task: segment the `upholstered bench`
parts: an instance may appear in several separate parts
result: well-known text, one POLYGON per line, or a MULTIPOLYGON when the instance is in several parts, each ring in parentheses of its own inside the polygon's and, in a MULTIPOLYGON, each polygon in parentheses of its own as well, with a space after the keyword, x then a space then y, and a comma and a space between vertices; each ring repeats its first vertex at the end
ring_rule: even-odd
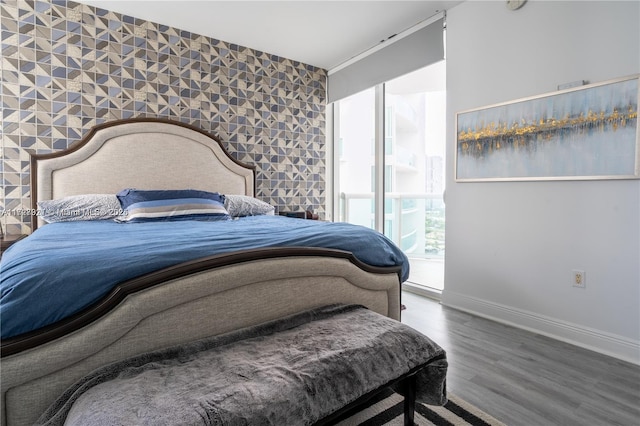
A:
POLYGON ((103 424, 165 424, 284 425, 325 424, 333 422, 348 409, 365 401, 386 386, 393 385, 405 396, 406 422, 413 422, 413 405, 415 400, 440 405, 446 403, 445 380, 447 363, 444 350, 427 337, 407 326, 357 305, 331 305, 223 335, 142 355, 96 370, 68 389, 42 417, 39 424, 66 424, 70 425, 103 424))

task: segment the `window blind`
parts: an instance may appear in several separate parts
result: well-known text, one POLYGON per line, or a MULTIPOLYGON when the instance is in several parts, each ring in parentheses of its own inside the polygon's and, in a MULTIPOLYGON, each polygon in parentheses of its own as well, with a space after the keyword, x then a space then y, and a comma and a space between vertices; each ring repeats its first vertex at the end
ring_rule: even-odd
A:
POLYGON ((388 81, 444 59, 444 14, 438 14, 434 20, 416 31, 407 30, 405 36, 401 33, 396 36, 398 40, 391 39, 388 45, 381 48, 371 48, 372 53, 364 52, 356 61, 347 61, 346 66, 339 66, 328 72, 328 103, 334 102, 381 83, 388 81))

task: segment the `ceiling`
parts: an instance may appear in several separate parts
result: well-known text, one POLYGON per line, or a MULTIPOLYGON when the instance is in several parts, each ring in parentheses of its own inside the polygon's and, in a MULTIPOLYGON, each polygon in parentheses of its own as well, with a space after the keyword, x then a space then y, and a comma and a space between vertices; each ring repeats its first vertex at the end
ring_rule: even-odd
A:
POLYGON ((83 3, 142 19, 262 51, 329 70, 376 45, 382 41, 415 25, 443 10, 449 9, 463 1, 403 1, 399 0, 375 1, 298 0, 280 1, 264 0, 260 1, 180 0, 76 0, 83 3))

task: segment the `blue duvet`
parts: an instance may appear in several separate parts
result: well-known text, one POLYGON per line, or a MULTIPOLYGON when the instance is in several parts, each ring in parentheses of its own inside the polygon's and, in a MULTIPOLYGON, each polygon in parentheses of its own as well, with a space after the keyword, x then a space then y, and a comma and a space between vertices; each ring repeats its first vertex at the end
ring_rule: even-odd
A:
POLYGON ((11 337, 46 326, 74 314, 105 296, 116 284, 135 277, 187 261, 216 254, 263 247, 303 246, 333 248, 352 252, 359 260, 374 266, 402 265, 402 281, 407 280, 409 272, 409 263, 402 251, 382 234, 357 225, 294 219, 278 216, 252 216, 229 221, 205 222, 192 221, 137 223, 124 224, 111 221, 92 221, 53 223, 40 228, 27 238, 16 243, 5 252, 0 263, 0 316, 1 338, 11 337))

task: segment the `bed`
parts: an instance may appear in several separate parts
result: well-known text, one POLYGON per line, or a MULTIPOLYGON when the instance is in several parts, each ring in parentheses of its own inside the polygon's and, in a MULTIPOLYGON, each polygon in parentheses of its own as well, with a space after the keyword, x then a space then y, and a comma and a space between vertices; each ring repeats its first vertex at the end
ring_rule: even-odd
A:
MULTIPOLYGON (((193 258, 177 257, 167 263, 161 263, 124 278, 89 302, 85 301, 75 311, 57 314, 42 323, 15 329, 11 335, 2 338, 1 399, 2 425, 32 424, 67 387, 96 368, 139 354, 224 333, 273 320, 314 308, 335 303, 360 304, 378 313, 396 319, 400 319, 400 282, 408 275, 408 261, 390 245, 392 259, 376 260, 377 250, 366 263, 351 250, 314 242, 335 226, 345 233, 349 225, 274 216, 225 221, 224 225, 238 228, 245 221, 253 224, 256 235, 266 221, 292 228, 311 228, 315 236, 282 241, 217 251, 207 255, 195 249, 193 258)), ((107 123, 93 128, 84 139, 67 150, 51 154, 31 156, 31 168, 33 212, 37 211, 38 203, 85 194, 115 194, 126 188, 149 190, 182 190, 186 188, 223 194, 254 197, 256 188, 255 167, 235 161, 216 137, 186 124, 169 120, 140 118, 107 123)), ((87 246, 81 221, 47 225, 39 215, 33 215, 33 234, 12 246, 4 255, 0 264, 4 282, 16 265, 40 252, 45 257, 63 253, 65 258, 81 257, 81 249, 68 245, 75 241, 87 246), (62 242, 52 240, 51 234, 63 235, 62 242)), ((167 233, 160 245, 177 247, 206 233, 207 224, 198 224, 196 230, 180 228, 186 223, 172 222, 172 231, 167 233)), ((96 231, 107 238, 128 226, 110 221, 96 221, 96 231)), ((55 311, 48 297, 35 296, 25 309, 35 312, 55 311)), ((2 318, 9 330, 10 318, 26 316, 13 313, 2 318)), ((88 259, 101 259, 99 252, 88 255, 81 263, 86 266, 88 259)), ((100 275, 111 276, 110 261, 104 260, 105 270, 100 275)), ((44 273, 40 281, 47 282, 58 273, 44 273)), ((134 259, 131 263, 146 266, 148 262, 134 259)), ((57 287, 61 282, 48 291, 63 293, 57 287)), ((28 267, 19 273, 30 275, 28 267)), ((73 276, 62 280, 76 282, 73 276)), ((346 239, 358 243, 355 237, 346 239)))

